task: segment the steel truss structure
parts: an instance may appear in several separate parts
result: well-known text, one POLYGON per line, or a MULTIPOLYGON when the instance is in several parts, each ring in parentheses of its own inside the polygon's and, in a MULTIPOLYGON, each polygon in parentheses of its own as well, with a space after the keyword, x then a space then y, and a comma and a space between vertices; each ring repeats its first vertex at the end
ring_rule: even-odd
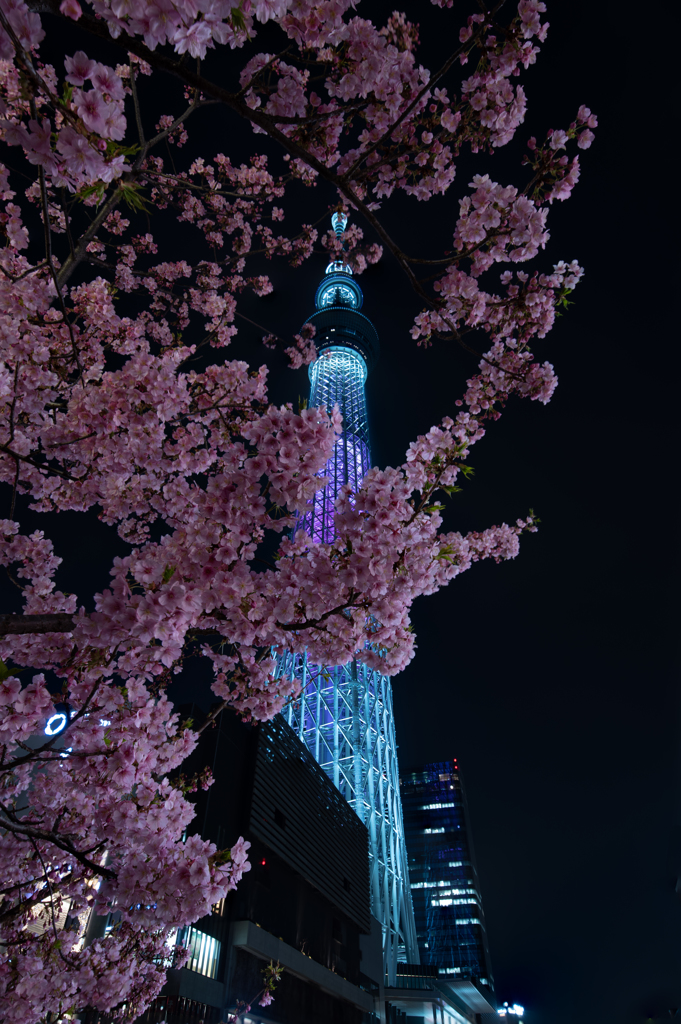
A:
MULTIPOLYGON (((308 661, 307 655, 278 655, 278 672, 301 680, 302 694, 283 711, 289 723, 369 830, 372 912, 382 925, 384 961, 388 984, 395 984, 397 959, 418 964, 419 958, 406 856, 390 679, 356 660, 344 666, 319 666, 308 661)), ((343 416, 343 429, 324 473, 329 482, 316 494, 298 525, 317 542, 332 542, 334 535, 334 505, 341 487, 347 483, 357 490, 371 463, 364 387, 369 367, 376 357, 378 341, 374 327, 359 311, 363 296, 347 265, 331 263, 316 295, 317 312, 308 320, 317 327, 315 341, 320 354, 309 370, 311 384, 310 405, 331 408, 337 403, 343 416)), ((334 227, 343 231, 345 217, 334 215, 334 227)))
POLYGON ((284 712, 288 722, 369 830, 372 913, 382 925, 385 968, 389 984, 394 984, 398 959, 418 964, 418 953, 405 846, 390 679, 356 661, 344 666, 326 667, 313 664, 303 655, 280 659, 280 670, 302 681, 302 693, 284 712))
POLYGON ((324 405, 329 410, 338 405, 343 418, 343 431, 336 443, 333 456, 328 462, 323 475, 329 478, 327 485, 316 493, 309 510, 301 519, 300 527, 317 542, 332 542, 334 535, 334 514, 337 495, 344 484, 349 484, 357 491, 370 465, 370 459, 364 384, 367 373, 366 363, 359 354, 346 347, 336 345, 325 350, 310 368, 311 390, 310 405, 316 407, 324 405))

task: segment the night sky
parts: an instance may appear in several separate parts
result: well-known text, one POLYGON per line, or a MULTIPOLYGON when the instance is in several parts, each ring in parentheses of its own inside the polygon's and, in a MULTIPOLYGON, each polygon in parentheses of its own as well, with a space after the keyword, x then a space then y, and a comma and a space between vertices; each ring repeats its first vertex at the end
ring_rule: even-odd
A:
MULTIPOLYGON (((569 202, 556 205, 549 216, 550 244, 532 265, 547 270, 560 259, 579 261, 587 269, 572 306, 534 352, 555 364, 561 384, 548 407, 516 401, 470 455, 476 476, 449 502, 446 526, 464 531, 512 521, 533 509, 542 520, 539 533, 522 539, 520 557, 513 563, 476 565, 444 591, 415 604, 418 655, 394 685, 401 767, 458 757, 466 784, 498 997, 525 1005, 527 1024, 637 1024, 681 1005, 681 902, 674 891, 681 866, 680 713, 672 626, 679 612, 673 580, 678 571, 677 512, 670 507, 676 474, 676 374, 669 358, 679 341, 671 299, 679 266, 669 218, 679 176, 662 110, 671 93, 671 31, 662 26, 654 39, 640 23, 641 6, 563 1, 549 4, 550 31, 536 66, 523 76, 529 113, 514 142, 493 157, 463 158, 448 196, 425 204, 407 198, 386 204, 382 216, 399 244, 413 254, 438 256, 450 246, 460 198, 475 171, 522 187, 527 171, 519 166, 527 137, 568 125, 583 102, 600 117, 595 144, 582 155, 582 178, 569 202)), ((449 414, 476 362, 448 342, 419 350, 408 334, 420 304, 389 256, 361 276, 365 311, 379 331, 383 353, 367 384, 374 463, 399 465, 409 441, 449 414)), ((52 533, 65 560, 61 584, 86 596, 105 585, 112 550, 126 550, 101 524, 66 515, 52 533)), ((276 291, 245 306, 246 314, 281 335, 292 334, 309 314, 325 262, 318 256, 296 271, 281 264, 266 265, 276 291)), ((421 28, 423 63, 434 69, 451 48, 453 15, 420 2, 399 5, 421 28)), ((206 152, 248 153, 252 138, 225 112, 201 112, 192 142, 206 152)), ((295 401, 309 389, 304 369, 293 374, 259 345, 259 332, 246 328, 232 355, 272 363, 271 398, 295 401)), ((328 187, 300 191, 298 216, 316 222, 335 198, 328 187)), ((357 13, 380 20, 396 3, 359 3, 357 13)), ((195 694, 191 678, 178 685, 178 700, 195 694)), ((44 525, 35 514, 25 524, 44 525)))

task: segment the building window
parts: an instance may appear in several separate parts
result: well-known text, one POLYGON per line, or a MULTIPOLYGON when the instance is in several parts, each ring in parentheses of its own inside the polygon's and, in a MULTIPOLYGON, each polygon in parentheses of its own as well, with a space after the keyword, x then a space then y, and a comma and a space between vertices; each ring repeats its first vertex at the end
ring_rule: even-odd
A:
POLYGON ((191 970, 210 978, 217 978, 220 950, 220 942, 211 936, 193 927, 180 930, 178 937, 178 945, 187 946, 189 950, 189 956, 186 967, 191 970))
POLYGON ((431 900, 431 907, 440 906, 463 905, 477 905, 477 901, 473 899, 455 899, 447 898, 449 899, 431 900))
POLYGON ((444 826, 443 828, 427 828, 423 830, 425 834, 439 834, 445 832, 444 826))

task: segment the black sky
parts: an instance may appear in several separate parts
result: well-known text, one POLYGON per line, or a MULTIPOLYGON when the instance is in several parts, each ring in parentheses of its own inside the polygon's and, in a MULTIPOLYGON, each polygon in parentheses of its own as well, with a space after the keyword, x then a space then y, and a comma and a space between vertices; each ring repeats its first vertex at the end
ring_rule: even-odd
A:
MULTIPOLYGON (((674 625, 677 620, 676 407, 678 330, 673 302, 679 262, 670 219, 678 184, 670 127, 674 33, 660 15, 653 29, 642 24, 642 5, 553 0, 548 13, 551 28, 538 62, 523 78, 529 101, 528 119, 512 145, 490 157, 463 160, 447 198, 423 205, 406 199, 385 207, 385 221, 404 248, 425 255, 449 247, 461 196, 475 170, 521 187, 525 172, 519 165, 526 138, 569 124, 581 103, 589 104, 601 120, 594 146, 582 156, 582 178, 569 202, 555 206, 550 215, 551 240, 537 267, 577 258, 587 269, 572 307, 535 351, 555 364, 561 384, 550 406, 514 403, 471 454, 476 476, 449 506, 448 528, 479 529, 535 511, 542 520, 539 534, 524 539, 515 563, 476 565, 446 591, 418 602, 413 612, 419 645, 416 659, 394 683, 401 766, 458 757, 465 776, 498 996, 525 1005, 528 1024, 635 1024, 681 1004, 681 904, 674 890, 681 865, 680 714, 674 625)), ((446 343, 419 350, 407 333, 420 304, 388 257, 361 277, 367 313, 381 336, 382 356, 368 383, 374 462, 398 465, 410 440, 449 413, 475 363, 446 343)), ((75 514, 51 531, 65 560, 61 584, 80 593, 104 586, 115 540, 98 522, 83 531, 75 514)), ((282 334, 293 333, 310 313, 324 262, 319 258, 298 269, 269 265, 276 292, 248 307, 260 322, 282 334)), ((399 7, 422 26, 420 59, 431 68, 450 50, 452 14, 420 1, 399 7)), ((223 114, 199 118, 193 137, 207 151, 249 150, 252 138, 223 114)), ((293 401, 308 388, 305 372, 287 372, 274 359, 271 398, 293 401)), ((335 198, 323 188, 301 192, 299 214, 313 222, 335 198)), ((233 352, 256 363, 271 359, 248 329, 233 352)), ((359 3, 358 14, 379 20, 395 3, 359 3)))

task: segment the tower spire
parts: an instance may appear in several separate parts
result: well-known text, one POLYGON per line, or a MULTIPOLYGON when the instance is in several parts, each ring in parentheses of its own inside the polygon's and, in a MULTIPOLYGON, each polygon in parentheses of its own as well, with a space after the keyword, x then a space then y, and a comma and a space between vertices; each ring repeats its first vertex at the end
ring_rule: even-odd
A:
POLYGON ((348 221, 347 215, 341 211, 337 211, 332 216, 332 226, 335 232, 337 239, 341 238, 346 228, 348 221))

